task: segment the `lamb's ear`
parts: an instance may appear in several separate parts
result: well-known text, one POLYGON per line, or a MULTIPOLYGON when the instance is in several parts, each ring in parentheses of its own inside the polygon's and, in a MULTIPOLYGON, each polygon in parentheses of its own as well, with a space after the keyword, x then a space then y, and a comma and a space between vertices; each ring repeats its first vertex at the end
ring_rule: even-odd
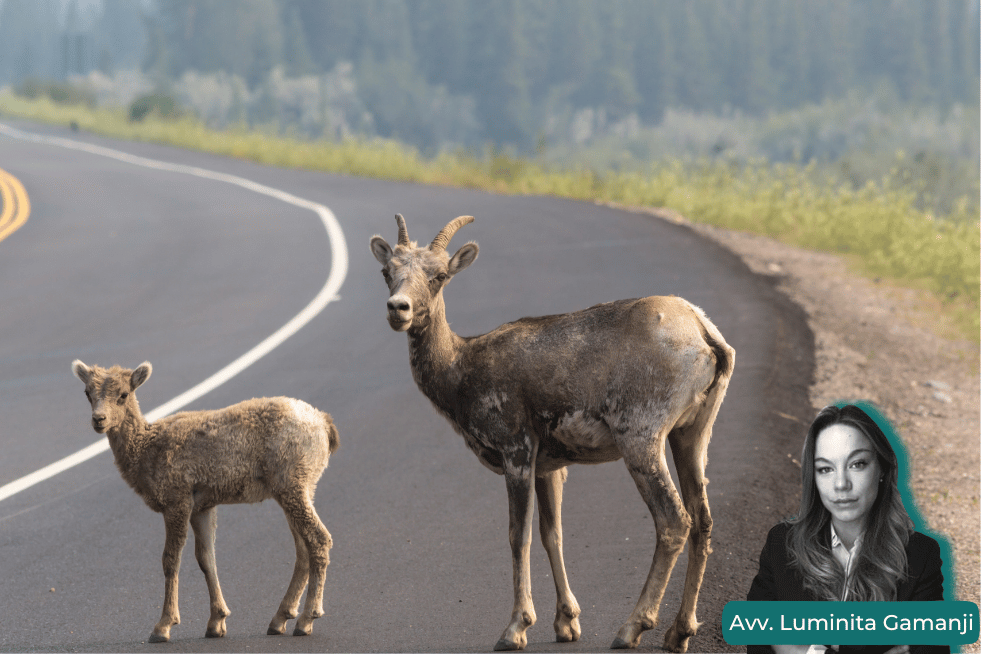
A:
POLYGON ((75 377, 84 383, 87 384, 91 377, 93 371, 87 365, 80 360, 77 359, 72 362, 72 371, 75 377))
POLYGON ((383 265, 388 265, 393 255, 393 251, 391 247, 383 237, 376 235, 370 241, 370 249, 375 258, 383 265))
POLYGON ((140 386, 145 383, 152 373, 152 365, 148 362, 144 362, 133 371, 131 375, 131 388, 135 391, 140 386))
POLYGON ((469 242, 460 248, 453 256, 450 260, 448 266, 448 272, 453 275, 468 267, 476 260, 479 250, 477 243, 473 242, 469 242))

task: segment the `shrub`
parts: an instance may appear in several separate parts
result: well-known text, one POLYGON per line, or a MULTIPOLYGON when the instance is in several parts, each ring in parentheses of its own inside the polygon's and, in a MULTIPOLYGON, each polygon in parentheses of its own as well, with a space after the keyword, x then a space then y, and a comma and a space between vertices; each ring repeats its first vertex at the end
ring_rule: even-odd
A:
POLYGON ((47 82, 34 79, 28 79, 15 88, 14 92, 22 97, 34 100, 45 97, 60 105, 84 105, 93 109, 96 104, 96 96, 92 91, 84 87, 74 85, 68 82, 47 81, 47 82))
POLYGON ((142 122, 149 114, 154 114, 162 118, 173 119, 180 118, 183 113, 177 100, 173 95, 158 92, 139 97, 130 104, 129 111, 129 119, 133 122, 142 122))

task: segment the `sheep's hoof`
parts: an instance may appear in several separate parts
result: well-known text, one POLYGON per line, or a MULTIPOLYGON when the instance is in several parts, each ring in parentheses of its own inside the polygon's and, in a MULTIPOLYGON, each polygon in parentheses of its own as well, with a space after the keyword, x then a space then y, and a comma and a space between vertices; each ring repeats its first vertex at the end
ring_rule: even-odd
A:
POLYGON ((312 634, 313 623, 313 619, 301 616, 297 621, 293 632, 293 636, 306 636, 312 634))
POLYGON ((570 619, 561 621, 557 619, 554 625, 556 636, 556 642, 573 642, 578 641, 581 635, 581 629, 578 618, 574 617, 570 619))
POLYGON ((162 643, 169 642, 169 636, 165 635, 160 635, 153 633, 149 636, 148 642, 153 643, 162 643))
POLYGON ((502 633, 500 638, 494 646, 494 651, 512 651, 523 650, 527 644, 527 637, 526 633, 528 628, 535 624, 536 618, 533 608, 529 607, 532 610, 524 610, 516 608, 511 617, 511 621, 502 633))
POLYGON ((521 644, 513 641, 509 641, 502 638, 496 643, 494 647, 494 651, 515 651, 524 649, 524 646, 521 644))
POLYGON ((297 617, 295 613, 291 614, 280 612, 277 613, 271 621, 267 630, 267 635, 281 635, 285 633, 286 625, 289 620, 297 617))
POLYGON ((644 632, 655 627, 657 622, 651 621, 646 621, 643 623, 629 622, 622 626, 610 647, 612 649, 635 649, 640 645, 641 639, 644 632))
POLYGON ((205 635, 206 638, 220 638, 225 636, 226 631, 224 628, 220 629, 208 628, 205 635))
POLYGON ((670 652, 682 653, 687 652, 690 638, 696 633, 684 633, 678 629, 676 625, 672 626, 665 635, 664 648, 670 652))

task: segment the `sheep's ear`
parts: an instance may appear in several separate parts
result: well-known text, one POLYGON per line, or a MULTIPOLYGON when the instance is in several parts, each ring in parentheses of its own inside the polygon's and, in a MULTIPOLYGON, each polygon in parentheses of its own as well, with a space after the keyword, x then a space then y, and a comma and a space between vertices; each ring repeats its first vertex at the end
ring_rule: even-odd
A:
POLYGON ((479 249, 478 245, 474 242, 470 242, 461 247, 453 256, 449 261, 448 272, 453 275, 470 266, 476 259, 478 255, 479 249))
POLYGON ((377 260, 384 265, 387 265, 393 256, 393 251, 391 247, 383 237, 376 235, 370 240, 370 248, 372 253, 377 260))
POLYGON ((93 371, 89 367, 80 360, 77 359, 72 362, 72 372, 79 380, 86 384, 87 384, 91 377, 93 371))
POLYGON ((148 362, 144 362, 133 371, 131 375, 131 387, 134 391, 145 382, 150 376, 152 372, 152 365, 148 362))

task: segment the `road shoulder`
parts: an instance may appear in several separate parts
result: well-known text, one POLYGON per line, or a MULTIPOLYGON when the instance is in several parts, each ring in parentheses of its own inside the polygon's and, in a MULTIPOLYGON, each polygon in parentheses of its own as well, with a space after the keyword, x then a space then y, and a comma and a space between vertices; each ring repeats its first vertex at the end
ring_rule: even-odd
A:
MULTIPOLYGON (((936 304, 924 294, 853 274, 842 256, 791 247, 769 238, 694 224, 692 228, 738 254, 755 273, 779 278, 777 287, 805 310, 815 338, 816 375, 809 394, 815 411, 838 399, 868 399, 881 408, 905 440, 910 458, 911 485, 920 510, 931 529, 947 537, 954 551, 958 599, 979 603, 979 482, 981 394, 977 345, 967 341, 940 338, 929 327, 936 304)), ((963 651, 978 651, 977 644, 963 651)))

